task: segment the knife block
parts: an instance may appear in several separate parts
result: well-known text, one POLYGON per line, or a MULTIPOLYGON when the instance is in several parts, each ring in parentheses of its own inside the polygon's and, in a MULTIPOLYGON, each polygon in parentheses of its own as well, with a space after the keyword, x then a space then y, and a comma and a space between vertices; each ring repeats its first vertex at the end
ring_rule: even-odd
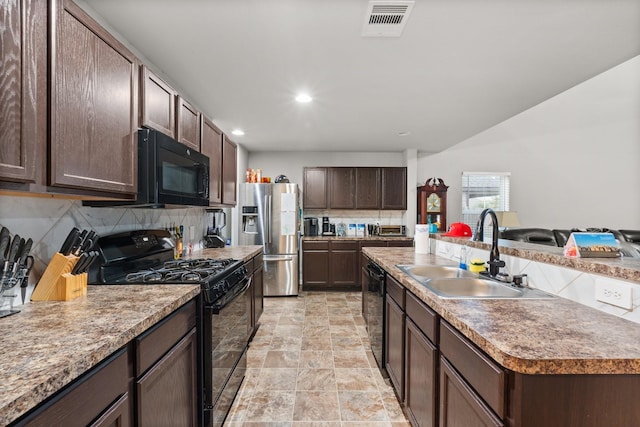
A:
POLYGON ((66 256, 56 252, 51 260, 31 296, 31 301, 68 301, 86 295, 88 277, 87 273, 75 275, 70 274, 73 268, 80 258, 71 254, 66 256))

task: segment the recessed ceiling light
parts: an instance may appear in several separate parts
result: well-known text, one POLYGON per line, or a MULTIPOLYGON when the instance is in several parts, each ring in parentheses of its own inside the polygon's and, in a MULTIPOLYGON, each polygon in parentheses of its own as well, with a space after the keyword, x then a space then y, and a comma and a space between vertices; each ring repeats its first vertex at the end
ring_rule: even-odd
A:
POLYGON ((305 94, 301 93, 296 96, 296 101, 300 103, 308 103, 312 101, 312 97, 307 94, 305 94))
POLYGON ((400 131, 399 133, 398 131, 398 136, 402 137, 407 136, 408 136, 412 133, 408 131, 400 131))
POLYGON ((245 132, 240 129, 234 129, 232 132, 233 135, 237 136, 241 136, 245 135, 245 132))

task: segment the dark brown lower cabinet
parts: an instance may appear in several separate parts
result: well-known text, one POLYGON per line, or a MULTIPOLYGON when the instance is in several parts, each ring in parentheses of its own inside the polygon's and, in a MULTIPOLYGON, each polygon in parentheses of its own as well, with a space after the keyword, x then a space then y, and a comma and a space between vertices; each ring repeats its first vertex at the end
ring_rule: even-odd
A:
POLYGON ((402 307, 387 294, 386 300, 385 325, 385 351, 386 369, 400 402, 404 402, 404 340, 405 314, 402 307))
POLYGON ((197 349, 196 332, 195 327, 148 371, 137 382, 137 392, 138 400, 137 417, 139 426, 197 426, 197 409, 197 375, 196 362, 197 349))
POLYGON ((329 269, 329 241, 303 241, 302 245, 303 251, 303 286, 305 290, 314 289, 324 289, 330 284, 329 269))
POLYGON ((476 394, 473 390, 448 362, 443 356, 440 361, 440 427, 479 427, 492 426, 497 427, 504 426, 503 422, 495 416, 492 412, 476 394))
POLYGON ((413 321, 408 316, 406 320, 405 338, 406 342, 405 347, 405 410, 411 421, 412 425, 422 427, 437 427, 437 396, 439 380, 438 375, 438 352, 436 348, 413 321))
POLYGON ((333 286, 339 288, 353 288, 359 286, 359 272, 358 267, 359 255, 357 242, 353 240, 347 241, 330 241, 330 275, 333 286))
POLYGON ((252 310, 254 331, 257 331, 260 317, 262 315, 264 308, 264 299, 263 276, 264 268, 262 254, 254 259, 254 268, 253 279, 254 283, 253 306, 252 310))

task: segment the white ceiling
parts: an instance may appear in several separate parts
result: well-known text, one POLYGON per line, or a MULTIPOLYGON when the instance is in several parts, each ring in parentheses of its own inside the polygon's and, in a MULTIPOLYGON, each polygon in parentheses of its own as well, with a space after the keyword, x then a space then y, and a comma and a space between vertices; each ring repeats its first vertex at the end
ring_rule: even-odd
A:
POLYGON ((135 47, 226 133, 237 127, 245 130, 246 136, 232 138, 251 151, 287 150, 318 151, 400 151, 412 147, 422 152, 439 152, 633 57, 640 54, 640 0, 417 0, 400 38, 366 38, 361 35, 368 0, 84 0, 107 23, 135 47), (293 96, 300 90, 308 91, 315 100, 309 104, 296 104, 293 96), (409 136, 399 136, 398 132, 410 132, 409 136))

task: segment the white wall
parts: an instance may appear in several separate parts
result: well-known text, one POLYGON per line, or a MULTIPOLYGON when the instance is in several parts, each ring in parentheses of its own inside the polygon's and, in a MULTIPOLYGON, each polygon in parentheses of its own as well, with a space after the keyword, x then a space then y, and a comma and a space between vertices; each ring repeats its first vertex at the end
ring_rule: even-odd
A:
POLYGON ((287 176, 292 183, 296 183, 302 187, 303 167, 324 166, 405 166, 405 160, 402 152, 255 152, 251 151, 249 155, 248 166, 255 169, 262 168, 262 177, 271 177, 272 181, 279 175, 283 174, 287 176))
POLYGON ((461 171, 511 171, 511 210, 518 211, 522 226, 536 226, 548 228, 599 227, 639 229, 640 222, 640 55, 483 132, 441 153, 430 155, 418 155, 418 180, 423 181, 432 176, 442 177, 448 186, 448 224, 460 220, 461 198, 461 171))

